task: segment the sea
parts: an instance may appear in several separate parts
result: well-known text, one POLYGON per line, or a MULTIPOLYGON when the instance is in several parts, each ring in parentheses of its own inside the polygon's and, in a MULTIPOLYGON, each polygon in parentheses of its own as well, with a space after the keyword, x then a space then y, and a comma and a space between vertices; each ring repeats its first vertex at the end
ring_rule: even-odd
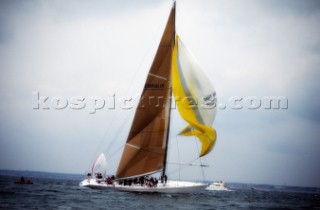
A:
POLYGON ((320 209, 320 188, 314 188, 265 185, 234 183, 225 182, 225 186, 231 191, 204 191, 200 193, 178 194, 150 193, 133 193, 108 190, 97 190, 80 187, 79 183, 84 177, 83 175, 71 174, 63 174, 25 171, 0 171, 0 209, 47 209, 60 210, 83 209, 128 209, 147 209, 155 210, 178 209, 196 210, 201 209, 279 209, 320 209), (33 185, 20 185, 14 183, 22 176, 33 181, 33 185))

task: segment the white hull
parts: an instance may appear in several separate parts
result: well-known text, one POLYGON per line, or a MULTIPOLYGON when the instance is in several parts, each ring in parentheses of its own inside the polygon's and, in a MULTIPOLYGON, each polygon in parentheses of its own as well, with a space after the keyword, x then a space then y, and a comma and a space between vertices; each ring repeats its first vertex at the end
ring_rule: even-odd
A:
POLYGON ((94 189, 99 189, 114 190, 130 192, 146 192, 173 193, 191 193, 204 192, 204 191, 208 185, 204 183, 193 182, 179 181, 173 181, 169 180, 165 185, 160 183, 156 187, 142 186, 137 184, 137 185, 134 184, 130 186, 119 185, 119 184, 108 185, 104 182, 102 182, 98 183, 95 179, 91 179, 91 180, 86 179, 81 182, 80 182, 79 186, 86 187, 94 189))
POLYGON ((215 182, 210 185, 206 188, 206 190, 219 191, 229 191, 229 189, 224 186, 224 182, 222 181, 218 181, 220 182, 215 182))

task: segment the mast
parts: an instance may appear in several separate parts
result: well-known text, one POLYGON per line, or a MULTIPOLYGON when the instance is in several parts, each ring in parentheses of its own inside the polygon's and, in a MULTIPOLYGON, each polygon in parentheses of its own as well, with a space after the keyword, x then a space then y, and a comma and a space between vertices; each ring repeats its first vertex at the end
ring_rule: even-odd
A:
MULTIPOLYGON (((166 170, 167 160, 168 147, 169 139, 171 115, 171 101, 170 99, 169 111, 169 115, 167 131, 166 142, 163 167, 162 176, 163 178, 166 174, 166 170)), ((173 48, 175 44, 176 28, 176 1, 174 0, 173 7, 173 22, 174 28, 172 36, 175 37, 172 40, 172 49, 171 49, 173 52, 173 48)), ((172 86, 171 84, 170 87, 170 98, 172 98, 172 86)), ((172 58, 171 60, 171 67, 172 65, 172 58)), ((170 83, 172 84, 172 82, 170 83)))

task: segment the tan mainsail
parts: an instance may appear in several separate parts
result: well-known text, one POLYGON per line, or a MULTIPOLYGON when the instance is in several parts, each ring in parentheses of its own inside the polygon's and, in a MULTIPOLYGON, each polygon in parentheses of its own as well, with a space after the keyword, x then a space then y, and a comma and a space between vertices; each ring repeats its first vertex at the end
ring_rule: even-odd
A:
POLYGON ((169 130, 170 107, 171 85, 171 69, 172 55, 175 39, 175 4, 170 13, 168 21, 163 35, 154 60, 146 80, 144 89, 141 96, 129 134, 116 175, 118 179, 141 176, 141 175, 150 174, 162 170, 164 167, 166 157, 167 137, 169 130))

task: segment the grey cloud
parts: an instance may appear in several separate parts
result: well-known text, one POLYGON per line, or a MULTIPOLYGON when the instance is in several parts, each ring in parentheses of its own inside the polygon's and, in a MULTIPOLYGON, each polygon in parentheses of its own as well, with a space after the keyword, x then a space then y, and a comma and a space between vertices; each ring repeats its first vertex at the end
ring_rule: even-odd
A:
POLYGON ((285 15, 295 13, 293 14, 305 15, 309 15, 315 12, 320 12, 320 2, 317 0, 307 0, 303 1, 297 0, 283 0, 279 1, 275 0, 263 0, 258 2, 258 4, 260 4, 267 9, 269 9, 279 14, 281 14, 285 15))

